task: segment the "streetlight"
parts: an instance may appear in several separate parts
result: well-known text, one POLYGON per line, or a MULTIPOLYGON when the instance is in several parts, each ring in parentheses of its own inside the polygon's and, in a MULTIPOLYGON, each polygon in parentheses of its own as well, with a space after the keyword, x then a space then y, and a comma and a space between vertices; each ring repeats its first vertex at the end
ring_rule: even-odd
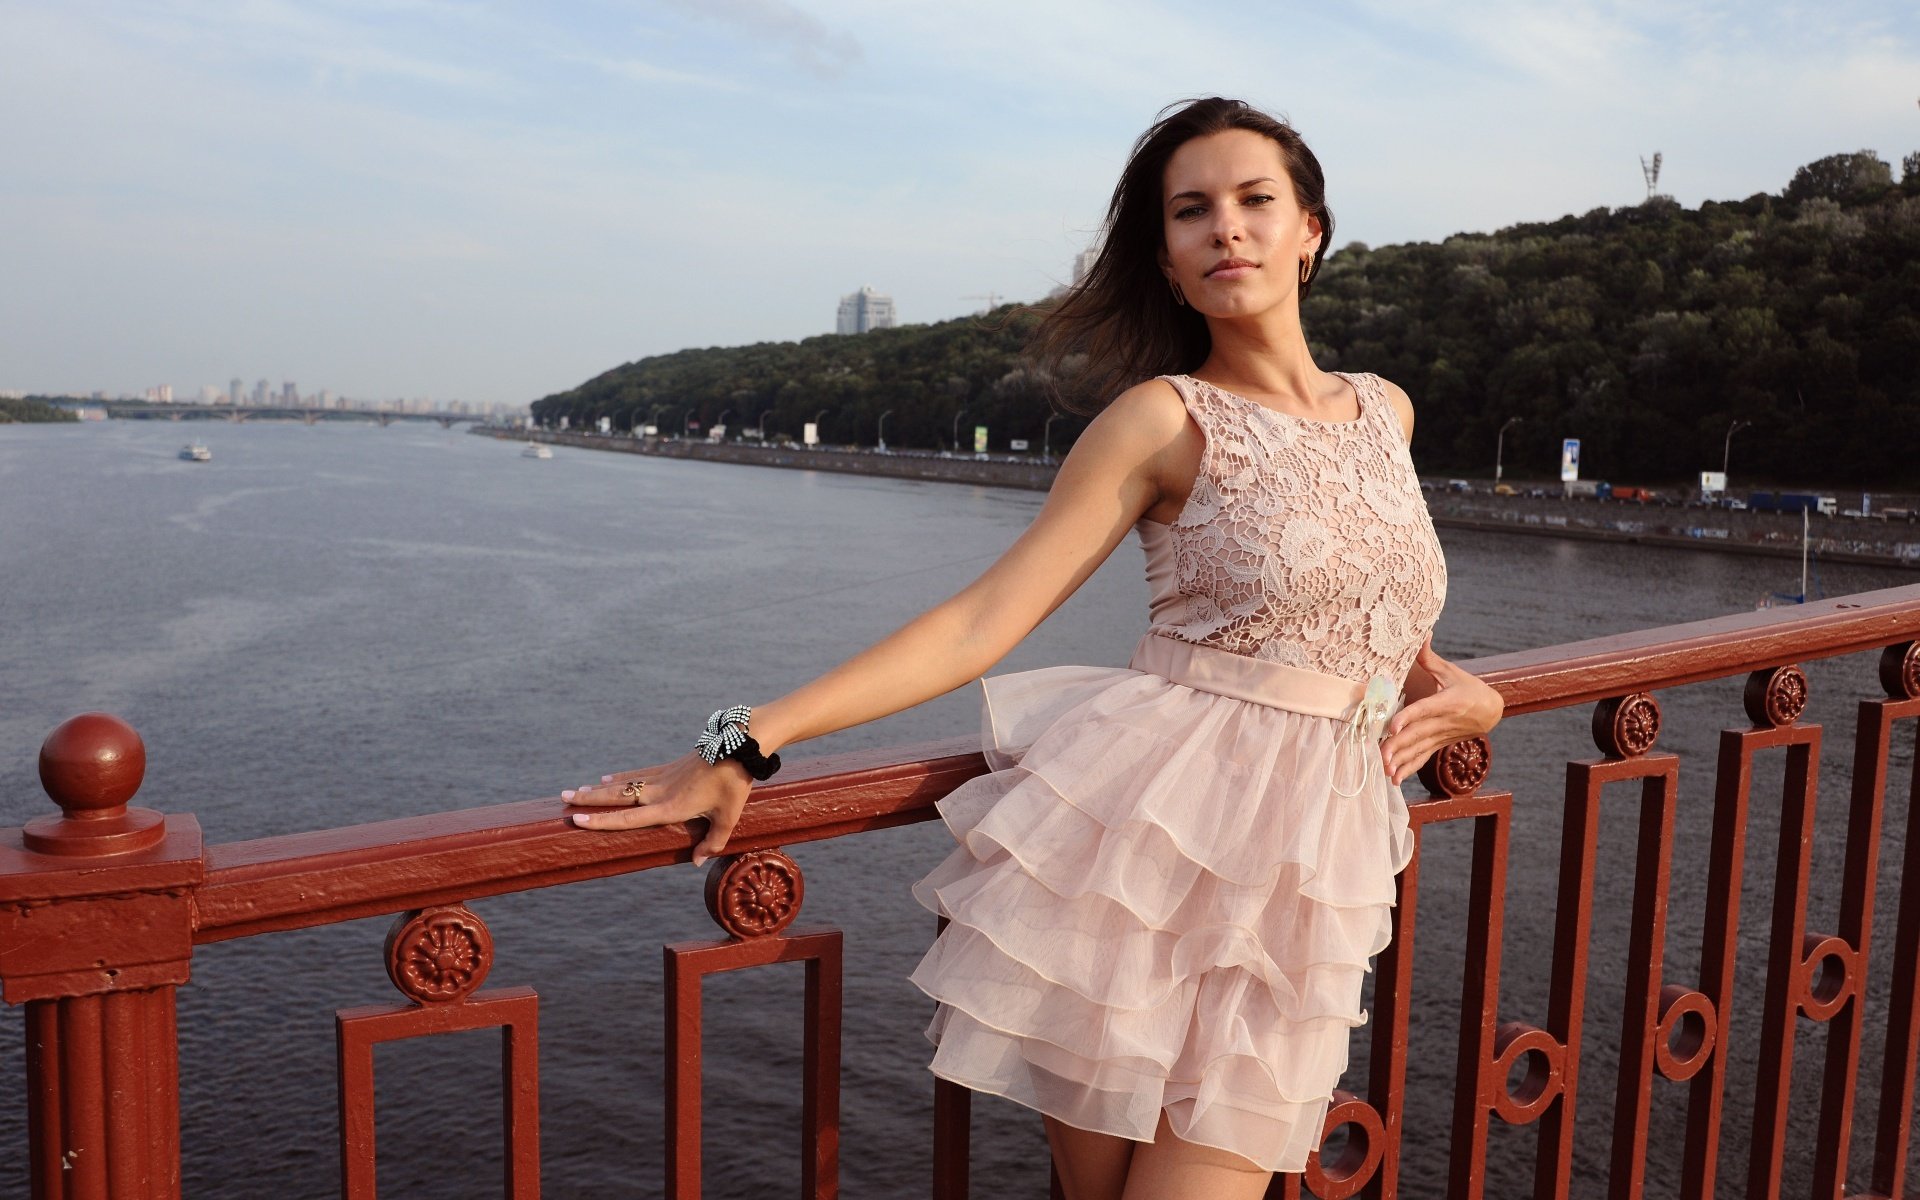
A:
POLYGON ((683 417, 683 439, 690 438, 690 420, 694 407, 689 405, 686 412, 683 417))
POLYGON ((1050 430, 1051 424, 1065 414, 1057 413, 1052 413, 1048 417, 1043 430, 1043 462, 1051 462, 1050 449, 1050 430))
POLYGON ((956 412, 953 424, 953 437, 952 448, 954 453, 959 453, 960 448, 958 440, 958 426, 962 418, 966 414, 966 410, 963 408, 956 412))
POLYGON ((1504 435, 1507 429, 1523 420, 1520 416, 1512 416, 1500 428, 1497 439, 1495 480, 1496 484, 1500 482, 1503 473, 1502 466, 1504 435))
POLYGON ((887 417, 891 415, 894 410, 886 410, 880 416, 878 424, 877 449, 884 452, 886 448, 884 437, 884 423, 887 417))
POLYGON ((823 428, 822 423, 825 415, 828 410, 823 408, 816 415, 813 424, 815 425, 816 437, 818 442, 824 444, 823 428))
POLYGON ((730 408, 723 411, 719 417, 713 422, 713 426, 718 427, 723 431, 722 436, 724 439, 724 432, 727 418, 734 411, 730 408))
POLYGON ((1728 473, 1728 465, 1730 458, 1730 445, 1732 437, 1740 430, 1751 426, 1754 422, 1737 419, 1730 424, 1723 448, 1723 492, 1726 487, 1725 478, 1728 473))

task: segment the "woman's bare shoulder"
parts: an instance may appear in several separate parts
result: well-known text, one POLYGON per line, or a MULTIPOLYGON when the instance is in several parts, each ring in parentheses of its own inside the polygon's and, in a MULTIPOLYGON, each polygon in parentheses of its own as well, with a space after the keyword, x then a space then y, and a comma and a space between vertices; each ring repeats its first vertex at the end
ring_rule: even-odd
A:
POLYGON ((1181 440, 1189 422, 1184 402, 1173 385, 1163 377, 1137 383, 1117 396, 1096 415, 1075 442, 1075 448, 1098 449, 1102 454, 1115 453, 1135 461, 1152 457, 1181 440))

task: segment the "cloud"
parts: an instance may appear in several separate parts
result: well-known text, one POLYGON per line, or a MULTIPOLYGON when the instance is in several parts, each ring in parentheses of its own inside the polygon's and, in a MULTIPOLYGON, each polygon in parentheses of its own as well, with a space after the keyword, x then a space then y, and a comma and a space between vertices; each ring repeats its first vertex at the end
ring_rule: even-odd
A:
POLYGON ((783 48, 797 66, 822 78, 838 78, 864 59, 861 43, 845 30, 833 28, 786 0, 671 0, 675 7, 699 17, 734 27, 754 38, 783 48))

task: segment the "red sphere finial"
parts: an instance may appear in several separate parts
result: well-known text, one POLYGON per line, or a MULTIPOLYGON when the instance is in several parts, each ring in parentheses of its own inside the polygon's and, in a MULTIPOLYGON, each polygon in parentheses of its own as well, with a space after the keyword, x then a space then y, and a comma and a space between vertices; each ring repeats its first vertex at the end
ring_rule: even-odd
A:
POLYGON ((90 711, 71 718, 52 731, 43 742, 39 757, 39 772, 44 789, 68 817, 80 819, 104 817, 125 806, 143 781, 146 759, 144 744, 136 731, 114 715, 90 711))
POLYGON ((161 814, 126 807, 143 780, 146 761, 145 746, 135 730, 118 718, 106 713, 88 712, 69 719, 47 735, 38 758, 42 785, 62 811, 61 818, 43 817, 27 823, 22 833, 27 846, 37 852, 64 855, 112 854, 144 849, 158 843, 166 835, 161 814))

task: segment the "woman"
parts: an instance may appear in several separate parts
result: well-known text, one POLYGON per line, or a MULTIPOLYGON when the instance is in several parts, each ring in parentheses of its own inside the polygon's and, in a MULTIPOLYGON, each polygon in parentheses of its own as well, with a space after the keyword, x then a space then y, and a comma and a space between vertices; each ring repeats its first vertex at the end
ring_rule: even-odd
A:
POLYGON ((934 1072, 1041 1110, 1068 1197, 1261 1197, 1272 1171, 1299 1171, 1315 1146, 1360 1013, 1361 976, 1388 938, 1394 879, 1412 851, 1400 783, 1441 746, 1491 729, 1503 711, 1497 692, 1434 654, 1426 641, 1444 595, 1445 570, 1408 453, 1413 408, 1400 388, 1371 376, 1323 373, 1311 360, 1299 314, 1333 229, 1319 164, 1292 128, 1238 102, 1207 98, 1166 115, 1138 141, 1110 206, 1105 244, 1089 277, 1050 314, 1038 335, 1044 355, 1087 354, 1096 395, 1115 395, 1077 440, 1036 520, 979 580, 851 660, 771 704, 716 712, 696 751, 651 775, 637 807, 606 786, 564 794, 575 805, 628 807, 575 815, 585 828, 622 829, 707 818, 695 863, 722 851, 756 777, 765 778, 784 746, 901 710, 977 678, 1068 597, 1132 529, 1141 534, 1153 596, 1149 630, 1128 669, 1056 668, 986 680, 988 773, 940 803, 960 846, 914 892, 950 922, 912 977, 936 1000, 934 1072))

